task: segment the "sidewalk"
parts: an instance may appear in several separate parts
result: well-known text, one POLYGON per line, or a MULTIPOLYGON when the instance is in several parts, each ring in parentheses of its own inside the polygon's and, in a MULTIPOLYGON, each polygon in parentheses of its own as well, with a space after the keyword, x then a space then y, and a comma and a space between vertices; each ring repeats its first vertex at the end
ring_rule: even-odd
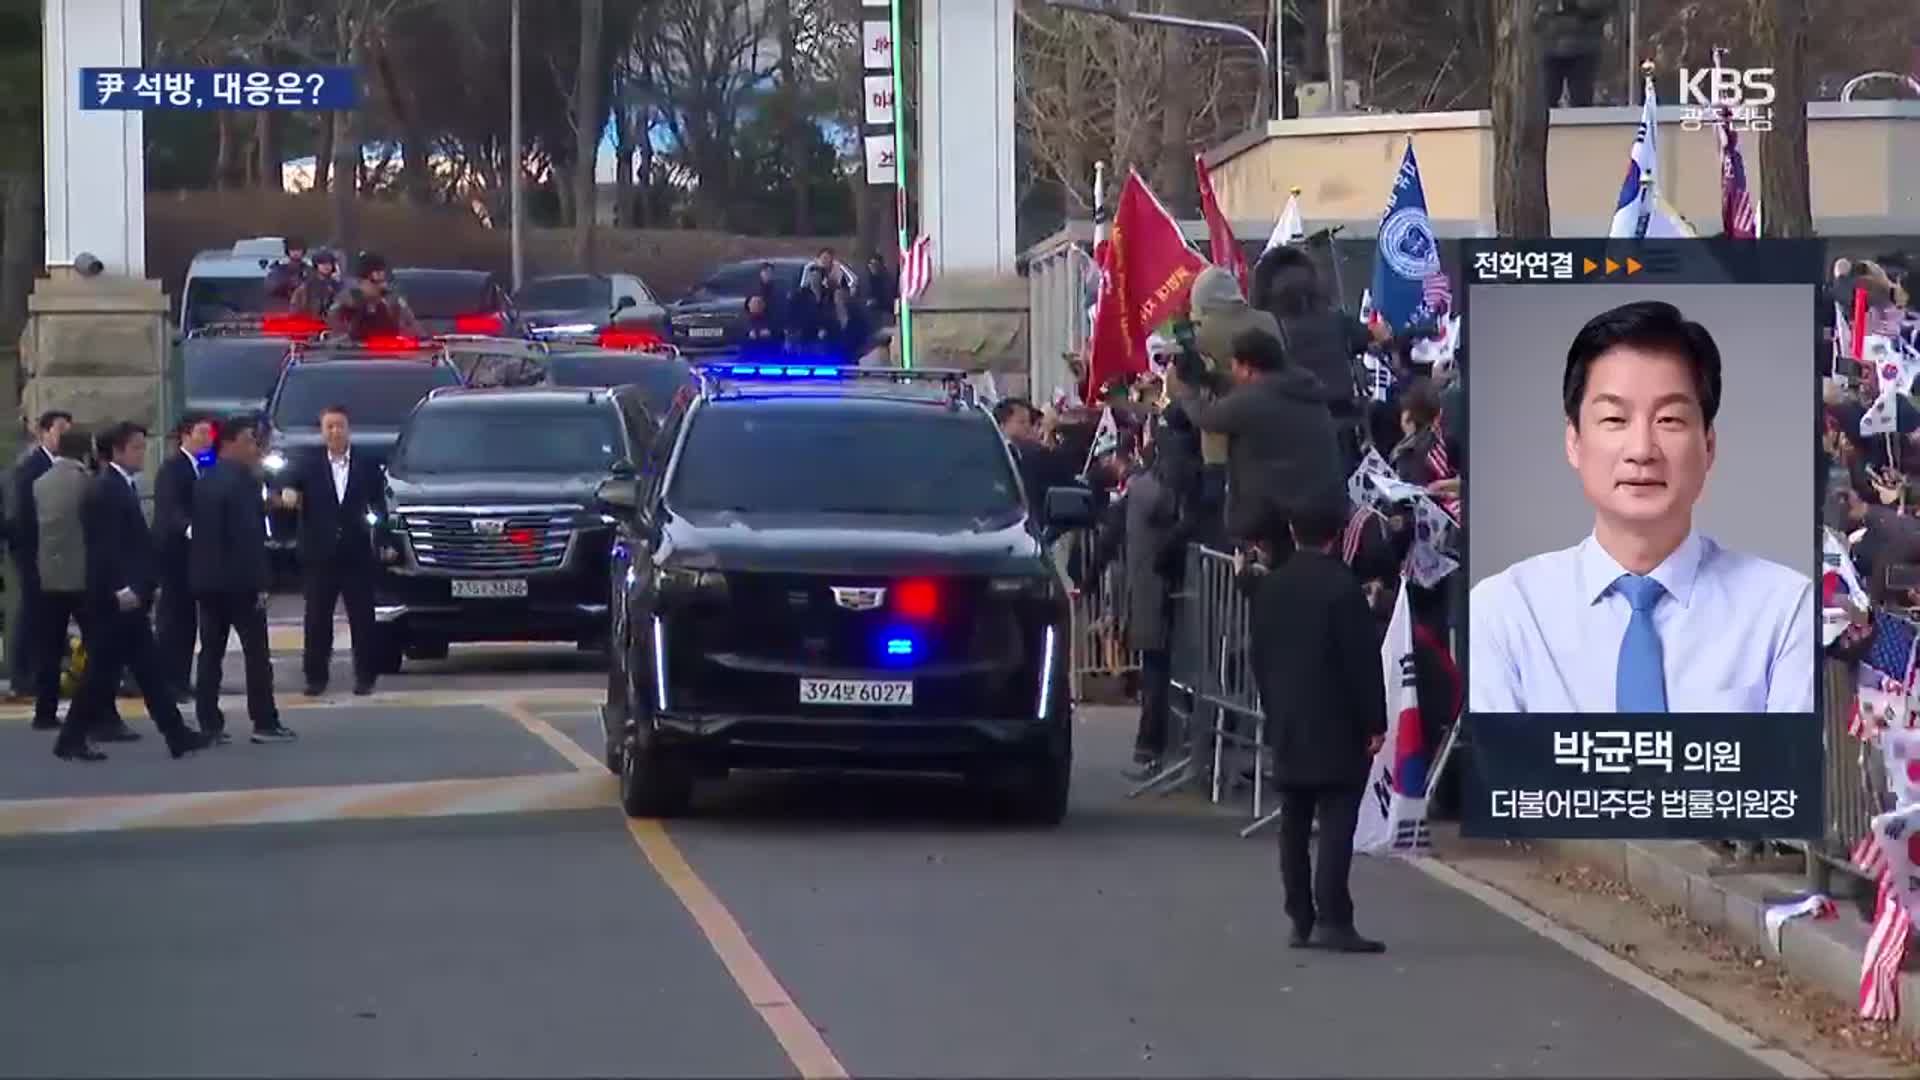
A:
MULTIPOLYGON (((1750 871, 1719 857, 1701 843, 1664 841, 1535 841, 1530 846, 1545 860, 1590 867, 1627 886, 1653 904, 1678 909, 1694 922, 1722 934, 1735 943, 1771 956, 1792 978, 1847 1003, 1857 1003, 1861 968, 1871 928, 1871 887, 1838 870, 1832 877, 1837 919, 1799 918, 1783 925, 1780 949, 1775 950, 1763 920, 1766 906, 1806 893, 1810 887, 1803 872, 1750 871), (1869 889, 1865 917, 1850 888, 1869 889)), ((1920 972, 1913 971, 1912 956, 1899 978, 1900 1015, 1895 1026, 1910 1038, 1920 1038, 1920 972)))

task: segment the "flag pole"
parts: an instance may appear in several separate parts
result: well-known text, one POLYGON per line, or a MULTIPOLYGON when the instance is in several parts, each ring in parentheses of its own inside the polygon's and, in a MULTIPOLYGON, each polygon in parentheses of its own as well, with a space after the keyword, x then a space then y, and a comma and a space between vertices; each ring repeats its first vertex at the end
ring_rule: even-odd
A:
MULTIPOLYGON (((904 261, 909 250, 908 187, 909 177, 909 163, 906 115, 908 106, 905 92, 902 0, 890 0, 889 11, 892 58, 893 129, 896 176, 896 205, 898 258, 904 261)), ((902 369, 910 369, 914 366, 912 344, 911 317, 911 302, 902 292, 898 297, 898 328, 902 369)))

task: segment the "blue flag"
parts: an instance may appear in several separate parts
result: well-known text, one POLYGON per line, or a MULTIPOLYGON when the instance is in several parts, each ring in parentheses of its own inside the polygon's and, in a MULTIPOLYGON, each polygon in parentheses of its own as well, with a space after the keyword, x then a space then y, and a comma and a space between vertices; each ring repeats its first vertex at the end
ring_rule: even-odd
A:
POLYGON ((1438 244, 1429 221, 1418 164, 1409 138, 1378 233, 1376 255, 1370 290, 1375 311, 1395 332, 1435 319, 1448 297, 1447 281, 1441 266, 1438 244))

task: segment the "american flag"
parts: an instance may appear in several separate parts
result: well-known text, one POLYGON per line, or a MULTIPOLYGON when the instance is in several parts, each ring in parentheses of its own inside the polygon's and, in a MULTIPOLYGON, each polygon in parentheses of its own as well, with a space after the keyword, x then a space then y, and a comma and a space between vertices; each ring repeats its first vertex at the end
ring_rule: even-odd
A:
POLYGON ((1739 146, 1738 136, 1729 123, 1730 113, 1723 108, 1721 122, 1717 125, 1721 152, 1722 178, 1722 227, 1725 235, 1734 239, 1754 239, 1757 232, 1756 208, 1747 179, 1743 156, 1739 146))
POLYGON ((1445 315, 1451 308, 1451 285, 1446 273, 1442 270, 1424 278, 1422 285, 1422 301, 1424 306, 1437 318, 1445 315))
MULTIPOLYGON (((1863 957, 1859 987, 1859 1015, 1864 1019, 1887 1021, 1897 1019, 1899 1012, 1898 977, 1911 941, 1913 927, 1910 917, 1896 895, 1889 861, 1880 842, 1881 822, 1876 820, 1876 826, 1853 848, 1852 859, 1857 869, 1877 882, 1876 908, 1872 930, 1863 957)), ((1899 828, 1898 821, 1889 821, 1885 827, 1890 833, 1899 828)), ((1896 834, 1888 836, 1889 842, 1910 842, 1896 834)))
POLYGON ((1855 700, 1849 722, 1849 733, 1859 739, 1869 739, 1889 723, 1898 723, 1905 712, 1905 697, 1914 680, 1915 648, 1915 626, 1899 617, 1883 612, 1874 612, 1872 635, 1867 652, 1856 672, 1855 700))
POLYGON ((922 233, 901 255, 900 292, 902 300, 911 301, 918 298, 930 284, 934 271, 931 237, 922 233))
POLYGON ((1887 678, 1905 684, 1912 672, 1916 639, 1915 626, 1904 619, 1884 612, 1875 612, 1873 639, 1863 663, 1887 678))
MULTIPOLYGON (((1445 443, 1445 438, 1436 431, 1433 444, 1426 456, 1427 464, 1436 481, 1455 478, 1456 474, 1452 467, 1445 443)), ((1441 508, 1457 523, 1460 519, 1460 504, 1458 499, 1449 497, 1437 499, 1441 508)))
POLYGON ((1362 505, 1354 508, 1342 537, 1342 557, 1344 562, 1351 566, 1357 556, 1362 543, 1367 526, 1378 515, 1377 511, 1368 506, 1362 505))

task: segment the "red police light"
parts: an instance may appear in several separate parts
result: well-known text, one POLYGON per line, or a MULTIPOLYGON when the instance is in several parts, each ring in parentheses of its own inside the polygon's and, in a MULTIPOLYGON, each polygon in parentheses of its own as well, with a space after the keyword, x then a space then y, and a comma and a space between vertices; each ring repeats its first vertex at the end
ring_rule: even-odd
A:
POLYGON ((476 313, 456 316, 454 320, 454 332, 458 334, 488 336, 500 334, 505 330, 505 318, 497 313, 476 313))
POLYGON ((524 548, 533 546, 536 538, 534 532, 529 529, 512 529, 505 534, 505 538, 510 545, 524 548))
POLYGON ((901 583, 894 589, 894 606, 897 613, 905 618, 922 621, 934 619, 938 613, 940 604, 939 591, 934 582, 926 580, 914 580, 901 583))
POLYGON ((328 329, 325 321, 317 317, 300 314, 272 314, 261 317, 261 332, 271 335, 298 338, 307 338, 319 336, 328 329))
POLYGON ((611 349, 632 349, 637 350, 658 348, 665 343, 660 335, 651 330, 644 329, 609 327, 600 331, 597 342, 599 347, 611 349))
POLYGON ((412 352, 420 350, 423 346, 421 340, 415 337, 399 335, 369 335, 359 342, 367 351, 382 352, 412 352))

